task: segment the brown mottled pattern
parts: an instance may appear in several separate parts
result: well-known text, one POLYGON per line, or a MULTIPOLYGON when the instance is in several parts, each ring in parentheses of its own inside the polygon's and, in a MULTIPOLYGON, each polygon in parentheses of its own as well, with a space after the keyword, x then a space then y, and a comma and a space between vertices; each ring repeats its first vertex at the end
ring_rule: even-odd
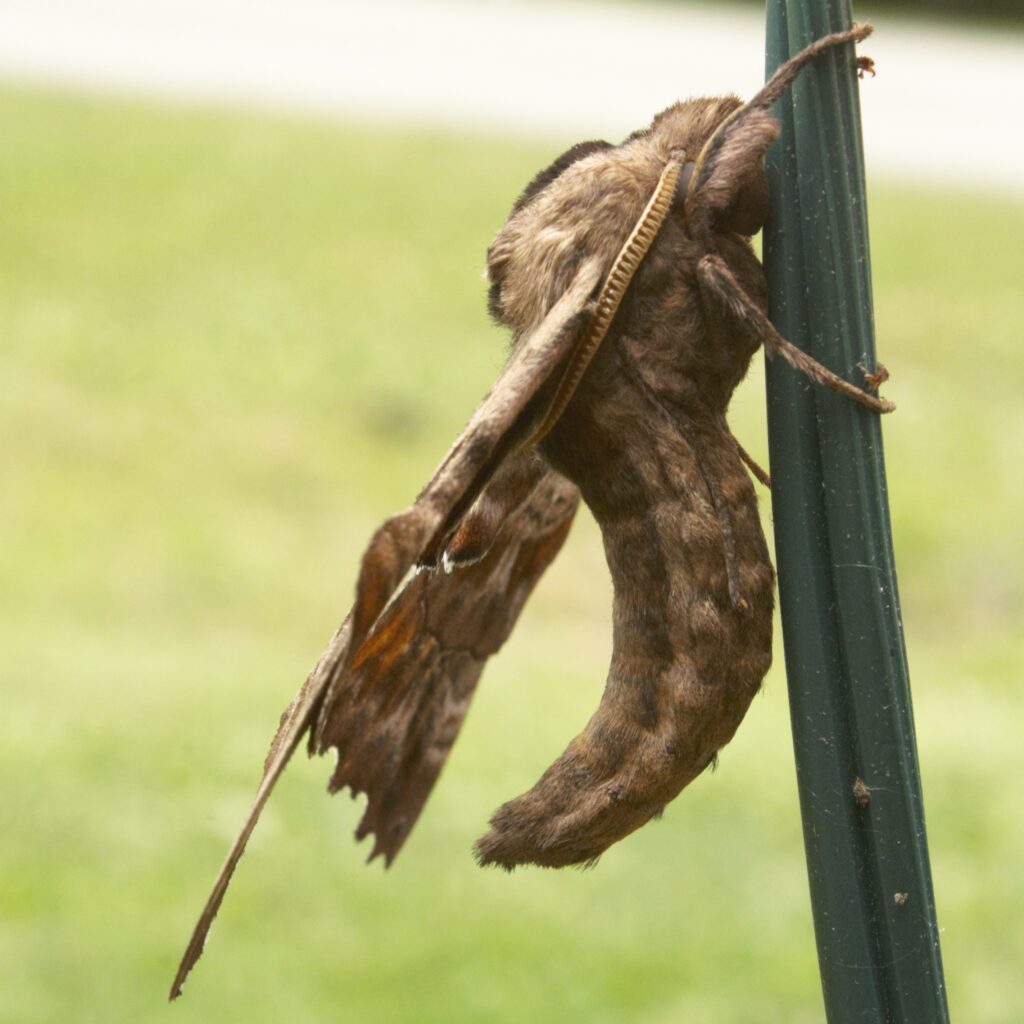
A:
POLYGON ((410 833, 456 739, 485 662, 508 637, 531 590, 561 546, 571 524, 578 500, 577 489, 556 473, 542 471, 543 477, 497 531, 487 552, 479 560, 455 573, 420 571, 389 606, 354 659, 345 682, 321 708, 314 749, 338 748, 338 762, 329 785, 333 792, 346 786, 369 797, 356 837, 376 836, 370 859, 382 854, 390 864, 410 833))
MULTIPOLYGON (((614 842, 652 818, 709 764, 734 733, 770 664, 774 575, 757 513, 755 492, 723 418, 733 390, 744 375, 757 345, 704 303, 694 274, 698 261, 710 251, 722 256, 749 296, 763 308, 765 291, 761 270, 746 239, 727 228, 696 238, 679 203, 642 264, 609 333, 559 422, 539 446, 545 460, 577 485, 601 528, 614 588, 614 652, 601 705, 586 727, 530 791, 500 808, 476 850, 482 863, 561 865, 592 861, 614 842)), ((735 99, 684 102, 658 116, 651 129, 614 150, 593 152, 571 166, 513 215, 491 249, 491 278, 499 286, 498 305, 514 330, 529 330, 534 314, 519 314, 521 297, 546 295, 550 276, 562 280, 582 253, 617 251, 668 153, 679 148, 696 157, 718 124, 737 109, 735 99), (591 212, 583 224, 560 220, 556 232, 549 220, 585 207, 591 212)), ((728 169, 746 222, 761 187, 763 147, 745 152, 752 169, 728 169)), ((722 223, 729 226, 734 212, 718 191, 722 223)), ((774 131, 760 133, 766 147, 774 131)), ((705 175, 717 184, 713 166, 705 175)))

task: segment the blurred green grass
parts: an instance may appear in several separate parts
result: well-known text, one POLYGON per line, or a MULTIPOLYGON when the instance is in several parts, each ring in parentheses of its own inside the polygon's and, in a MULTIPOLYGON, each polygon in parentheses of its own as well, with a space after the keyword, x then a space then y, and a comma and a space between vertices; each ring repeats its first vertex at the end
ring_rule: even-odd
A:
MULTIPOLYGON (((323 794, 328 765, 299 758, 286 777, 257 832, 184 1000, 168 1012, 164 997, 188 932, 252 792, 277 717, 349 603, 357 557, 378 519, 409 501, 500 366, 505 343, 484 314, 483 250, 521 186, 552 154, 546 147, 86 99, 6 88, 0 94, 5 137, 0 242, 0 633, 2 816, 0 851, 0 1019, 13 1021, 290 1020, 541 1022, 820 1020, 822 1016, 788 733, 784 677, 779 664, 719 768, 589 872, 480 872, 468 852, 493 808, 531 783, 584 721, 599 695, 609 652, 609 585, 594 527, 581 521, 503 655, 490 666, 463 735, 415 835, 390 873, 367 867, 350 837, 360 808, 323 794)), ((1017 1022, 1024 1003, 1024 835, 1018 793, 1022 772, 1024 558, 1022 460, 1024 205, 1000 197, 877 186, 871 197, 880 350, 900 412, 886 423, 890 484, 947 977, 954 1019, 1017 1022)), ((735 401, 734 430, 764 459, 762 382, 756 370, 735 401)))

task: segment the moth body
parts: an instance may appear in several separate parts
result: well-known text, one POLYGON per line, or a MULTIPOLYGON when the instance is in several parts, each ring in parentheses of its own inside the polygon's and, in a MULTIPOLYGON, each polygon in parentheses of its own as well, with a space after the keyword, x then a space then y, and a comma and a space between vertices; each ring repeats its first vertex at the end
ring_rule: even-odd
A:
MULTIPOLYGON (((729 398, 748 367, 757 344, 714 313, 698 287, 697 264, 709 251, 722 257, 762 307, 766 299, 762 272, 746 238, 726 228, 695 238, 678 200, 636 272, 610 329, 558 421, 540 442, 540 454, 553 469, 575 483, 600 527, 614 588, 612 661, 601 706, 583 731, 529 792, 500 808, 477 850, 481 860, 511 867, 526 861, 551 866, 592 861, 612 843, 652 818, 705 768, 731 738, 770 665, 774 575, 757 513, 755 492, 724 420, 729 398)), ((682 103, 659 115, 651 129, 617 147, 591 151, 519 205, 491 248, 492 309, 519 335, 531 329, 533 314, 519 299, 553 294, 594 247, 615 256, 670 152, 699 153, 712 132, 740 103, 729 98, 682 103), (571 210, 576 214, 561 231, 551 222, 571 210)), ((757 153, 750 180, 762 171, 757 153)))

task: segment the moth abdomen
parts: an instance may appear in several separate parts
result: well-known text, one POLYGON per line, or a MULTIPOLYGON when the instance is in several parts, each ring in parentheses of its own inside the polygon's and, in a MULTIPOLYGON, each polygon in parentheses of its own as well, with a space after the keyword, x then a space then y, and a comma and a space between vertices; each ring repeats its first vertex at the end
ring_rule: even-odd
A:
POLYGON ((553 431, 543 450, 578 484, 601 529, 613 584, 613 654, 602 703, 587 725, 531 790, 500 808, 477 847, 479 861, 509 868, 522 863, 555 866, 592 862, 610 845, 652 818, 709 764, 734 733, 770 664, 773 575, 757 518, 754 491, 736 451, 722 433, 703 442, 700 457, 683 440, 645 422, 646 448, 621 439, 623 455, 601 462, 593 407, 587 405, 553 431), (742 606, 733 600, 721 521, 700 471, 700 461, 713 461, 731 503, 726 513, 740 530, 734 541, 735 574, 745 589, 742 606), (587 460, 581 438, 572 436, 573 427, 586 430, 592 456, 587 460))

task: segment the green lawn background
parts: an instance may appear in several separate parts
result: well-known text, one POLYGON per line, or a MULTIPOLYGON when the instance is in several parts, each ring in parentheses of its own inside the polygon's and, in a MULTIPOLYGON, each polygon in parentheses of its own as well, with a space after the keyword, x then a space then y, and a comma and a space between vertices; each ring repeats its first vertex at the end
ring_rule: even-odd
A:
MULTIPOLYGON (((378 520, 408 503, 501 365, 505 341, 484 315, 483 251, 520 187, 558 148, 68 97, 8 88, 0 91, 5 158, 0 163, 0 696, 0 1021, 670 1022, 821 1021, 781 659, 719 768, 588 872, 481 872, 469 852, 496 805, 527 787, 585 721, 602 688, 609 652, 609 585, 596 531, 585 516, 484 683, 435 796, 394 869, 367 868, 351 838, 359 806, 323 793, 329 765, 298 758, 266 812, 183 1001, 167 1009, 165 995, 190 927, 254 789, 275 721, 349 604, 358 555, 378 520)), ((1001 197, 878 185, 870 195, 879 343, 900 411, 885 423, 891 497, 939 911, 953 1018, 986 1024, 1018 1022, 1024 1009, 1024 827, 1020 813, 1024 576, 1021 395, 1024 391, 1024 204, 1001 197)), ((737 395, 732 424, 746 447, 765 459, 761 368, 737 395)))

